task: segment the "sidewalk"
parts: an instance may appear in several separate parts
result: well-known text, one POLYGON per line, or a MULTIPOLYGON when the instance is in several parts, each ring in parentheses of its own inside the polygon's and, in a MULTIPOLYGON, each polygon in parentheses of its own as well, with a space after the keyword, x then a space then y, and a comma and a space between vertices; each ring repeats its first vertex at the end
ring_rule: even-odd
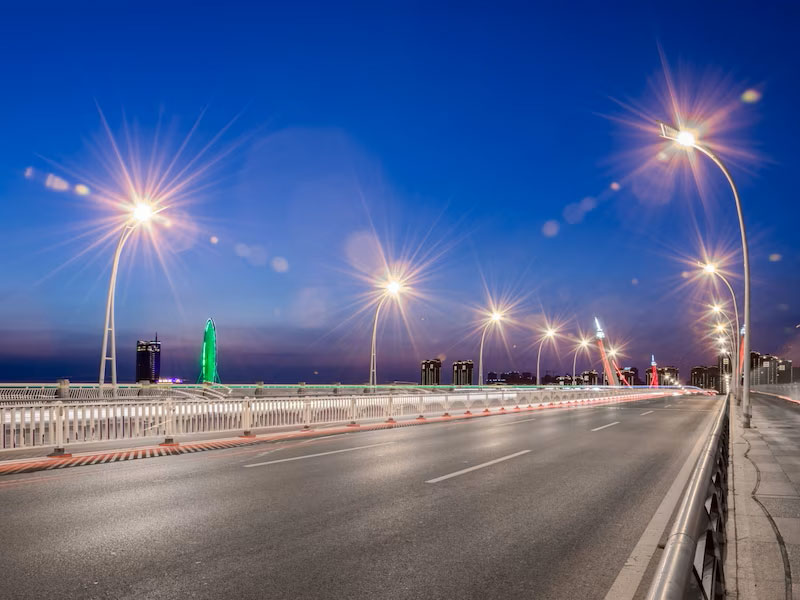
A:
POLYGON ((727 534, 728 544, 725 568, 727 596, 744 600, 800 599, 800 410, 791 404, 767 403, 754 394, 751 429, 742 429, 740 407, 734 407, 731 426, 731 446, 732 476, 729 481, 727 534))

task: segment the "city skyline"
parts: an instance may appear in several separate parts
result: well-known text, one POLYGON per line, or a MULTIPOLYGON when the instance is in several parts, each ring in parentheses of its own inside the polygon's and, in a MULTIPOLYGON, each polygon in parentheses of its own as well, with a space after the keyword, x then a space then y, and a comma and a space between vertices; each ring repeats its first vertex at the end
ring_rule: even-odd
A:
MULTIPOLYGON (((742 19, 735 8, 710 32, 701 15, 681 33, 631 30, 629 22, 659 22, 666 13, 640 7, 615 22, 599 13, 572 32, 574 46, 547 61, 548 25, 568 18, 558 8, 543 12, 531 31, 515 30, 512 15, 493 14, 476 26, 439 9, 426 14, 426 26, 413 8, 391 16, 396 27, 388 37, 376 33, 384 17, 366 14, 334 31, 308 22, 286 8, 276 21, 298 25, 300 36, 264 35, 256 53, 239 47, 222 22, 220 42, 204 50, 188 27, 166 44, 186 47, 162 64, 157 43, 132 51, 102 30, 106 13, 96 12, 80 25, 94 26, 100 40, 75 40, 56 57, 63 23, 78 25, 78 15, 69 12, 25 38, 35 11, 16 6, 0 46, 9 55, 27 55, 26 67, 6 65, 4 80, 31 95, 1 99, 4 137, 0 216, 10 229, 0 242, 5 274, 0 289, 1 379, 94 379, 100 351, 103 295, 110 259, 107 242, 91 249, 103 211, 96 182, 109 183, 104 162, 112 156, 97 105, 126 153, 126 122, 133 140, 149 150, 160 118, 165 152, 174 153, 207 106, 188 146, 187 160, 209 145, 212 164, 177 215, 192 226, 162 233, 172 248, 163 267, 144 239, 124 253, 116 303, 120 380, 133 380, 135 342, 157 329, 164 343, 163 374, 190 377, 199 360, 202 322, 213 316, 219 328, 220 377, 225 381, 366 381, 370 323, 367 274, 375 275, 385 263, 413 259, 426 265, 420 295, 405 302, 406 323, 394 308, 381 319, 378 348, 378 380, 414 379, 420 359, 477 360, 479 311, 493 298, 516 300, 518 325, 486 340, 485 366, 535 371, 536 332, 546 318, 562 322, 570 335, 591 331, 593 316, 600 316, 611 340, 625 346, 625 363, 644 368, 652 353, 688 374, 691 367, 713 361, 703 314, 715 297, 707 282, 695 281, 693 261, 721 257, 737 291, 741 290, 737 229, 724 180, 709 172, 699 194, 692 182, 672 188, 667 173, 636 175, 643 148, 659 148, 659 140, 642 140, 637 109, 660 119, 672 118, 662 102, 668 68, 680 91, 703 84, 707 69, 717 73, 714 89, 695 95, 721 105, 741 128, 722 136, 741 191, 750 233, 753 271, 753 347, 798 361, 800 254, 793 228, 800 215, 792 196, 791 168, 796 156, 791 102, 797 85, 789 75, 796 49, 768 34, 779 13, 760 14, 745 44, 719 38, 727 23, 742 19), (307 43, 330 51, 330 63, 315 63, 303 50, 307 43), (369 46, 374 58, 349 70, 348 55, 369 46), (451 44, 442 41, 435 26, 453 20, 451 44), (44 74, 53 72, 75 84, 60 87, 44 74), (596 51, 598 65, 587 71, 585 55, 596 51), (707 56, 707 62, 682 63, 685 56, 707 56), (441 72, 448 73, 448 86, 436 82, 441 72), (117 74, 107 60, 125 65, 117 74), (321 84, 325 98, 312 93, 321 84)), ((543 352, 542 367, 566 373, 572 369, 570 343, 543 352)), ((177 13, 159 22, 140 22, 127 15, 143 35, 163 39, 177 13)), ((191 17, 202 32, 212 18, 201 11, 191 17)))

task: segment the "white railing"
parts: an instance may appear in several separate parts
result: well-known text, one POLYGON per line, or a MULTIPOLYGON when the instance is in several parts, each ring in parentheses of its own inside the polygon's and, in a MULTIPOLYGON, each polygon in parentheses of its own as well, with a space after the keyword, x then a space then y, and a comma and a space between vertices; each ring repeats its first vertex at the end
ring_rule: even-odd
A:
MULTIPOLYGON (((218 384, 121 384, 114 388, 108 385, 101 388, 95 383, 71 383, 67 380, 60 380, 56 383, 0 383, 0 405, 35 400, 60 400, 64 402, 78 400, 141 400, 153 398, 181 397, 193 399, 226 399, 254 397, 258 398, 315 397, 363 395, 393 395, 457 393, 496 391, 500 389, 513 390, 558 390, 571 393, 583 391, 614 390, 610 387, 532 386, 513 386, 503 387, 491 386, 477 387, 384 385, 371 387, 363 385, 247 384, 226 385, 218 384)), ((647 389, 643 388, 623 388, 629 391, 647 389)))
POLYGON ((530 390, 514 389, 456 391, 449 393, 432 393, 269 398, 190 398, 175 395, 163 398, 149 398, 83 401, 66 398, 0 405, 0 450, 33 446, 63 446, 71 443, 130 439, 200 433, 247 431, 251 429, 361 422, 375 420, 483 412, 567 405, 594 402, 620 402, 670 394, 671 390, 653 390, 629 388, 568 389, 551 388, 530 390))

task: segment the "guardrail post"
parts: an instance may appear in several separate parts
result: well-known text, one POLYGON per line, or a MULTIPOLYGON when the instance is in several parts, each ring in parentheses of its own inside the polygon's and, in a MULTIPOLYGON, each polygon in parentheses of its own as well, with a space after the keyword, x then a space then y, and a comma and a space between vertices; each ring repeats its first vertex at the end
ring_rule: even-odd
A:
POLYGON ((355 397, 351 397, 349 403, 350 421, 349 426, 357 426, 356 419, 356 401, 355 397))
POLYGON ((307 430, 310 429, 311 415, 311 400, 307 398, 304 400, 303 415, 303 429, 307 430))
POLYGON ((446 392, 444 395, 444 407, 445 411, 443 415, 445 417, 450 417, 449 410, 449 396, 446 392))
POLYGON ((59 400, 55 402, 54 421, 50 423, 50 427, 53 427, 53 430, 55 446, 52 452, 47 456, 54 457, 68 457, 72 455, 65 452, 64 438, 65 412, 63 401, 59 400))
POLYGON ((243 433, 242 437, 248 438, 255 437, 251 432, 252 421, 251 412, 251 399, 246 396, 242 403, 242 423, 243 433))
POLYGON ((165 446, 174 446, 178 445, 175 441, 174 436, 175 422, 174 424, 175 415, 173 402, 171 398, 168 398, 162 406, 164 411, 162 415, 165 423, 165 438, 164 442, 158 445, 165 446))
POLYGON ((423 394, 419 394, 418 399, 419 397, 419 402, 418 406, 419 410, 419 414, 418 419, 424 419, 424 411, 425 413, 424 406, 424 396, 423 394))
POLYGON ((387 412, 387 423, 394 423, 395 421, 393 417, 393 396, 389 394, 388 398, 387 407, 388 405, 387 412))
POLYGON ((61 398, 68 399, 69 397, 69 386, 70 384, 69 379, 63 378, 65 379, 58 379, 57 381, 58 387, 56 395, 57 398, 61 398))

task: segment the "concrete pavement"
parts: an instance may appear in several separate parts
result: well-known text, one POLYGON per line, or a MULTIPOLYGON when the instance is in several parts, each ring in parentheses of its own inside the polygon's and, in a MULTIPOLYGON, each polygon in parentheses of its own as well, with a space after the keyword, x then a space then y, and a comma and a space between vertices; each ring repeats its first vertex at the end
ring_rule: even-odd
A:
POLYGON ((800 406, 766 394, 752 393, 752 429, 741 429, 739 415, 732 419, 731 452, 733 467, 732 484, 729 488, 729 504, 735 516, 727 522, 729 545, 725 570, 728 578, 729 596, 744 600, 783 599, 800 599, 800 406))
POLYGON ((633 550, 720 399, 705 397, 669 397, 614 406, 510 415, 277 444, 49 472, 5 476, 0 482, 0 567, 4 591, 13 590, 15 598, 532 598, 603 598, 633 550))

